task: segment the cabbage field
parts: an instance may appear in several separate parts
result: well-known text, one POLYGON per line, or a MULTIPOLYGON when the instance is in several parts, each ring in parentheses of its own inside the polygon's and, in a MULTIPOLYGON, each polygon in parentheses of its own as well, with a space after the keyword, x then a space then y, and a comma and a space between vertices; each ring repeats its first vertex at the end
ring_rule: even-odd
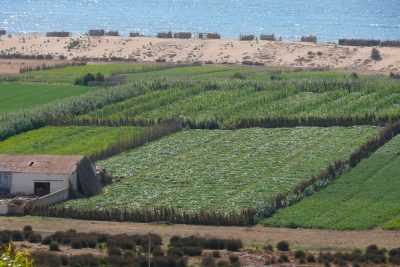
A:
POLYGON ((238 130, 194 130, 184 131, 97 163, 115 176, 120 177, 119 181, 105 188, 101 194, 91 198, 69 201, 64 206, 83 209, 114 208, 128 209, 139 208, 170 207, 191 211, 207 210, 232 211, 248 208, 254 208, 263 201, 280 193, 288 191, 301 182, 317 174, 335 160, 346 159, 358 147, 377 134, 378 127, 355 127, 343 128, 339 127, 325 128, 310 127, 306 128, 290 128, 268 129, 255 128, 238 130))

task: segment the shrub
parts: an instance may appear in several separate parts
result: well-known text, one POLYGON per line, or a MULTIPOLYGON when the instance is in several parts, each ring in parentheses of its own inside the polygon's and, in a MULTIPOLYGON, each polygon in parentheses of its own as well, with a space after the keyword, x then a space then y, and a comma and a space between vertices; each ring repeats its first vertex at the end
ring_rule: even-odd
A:
POLYGON ((59 246, 58 242, 54 241, 51 241, 50 245, 49 243, 49 250, 52 251, 59 251, 60 249, 59 250, 59 246))
POLYGON ((294 255, 296 259, 305 259, 306 255, 304 251, 302 250, 299 250, 295 251, 294 255))
POLYGON ((23 232, 26 233, 31 233, 33 230, 32 226, 28 225, 27 225, 23 227, 23 232))
POLYGON ((191 257, 196 256, 200 256, 202 253, 202 248, 200 247, 183 247, 183 251, 184 255, 193 256, 191 257))
POLYGON ((36 233, 33 233, 29 235, 28 240, 31 243, 41 243, 42 239, 41 235, 36 233))
POLYGON ((237 255, 231 254, 229 257, 230 263, 235 264, 239 262, 239 257, 237 255))
POLYGON ((121 256, 122 254, 122 253, 121 249, 117 247, 111 246, 110 248, 109 246, 107 252, 109 256, 121 256))
POLYGON ((51 236, 46 236, 48 237, 43 238, 41 243, 44 245, 51 245, 49 244, 53 241, 51 236))
POLYGON ((11 236, 12 240, 15 241, 22 241, 24 240, 24 236, 23 232, 19 231, 12 231, 11 236))
POLYGON ((263 247, 264 251, 273 252, 274 251, 274 247, 270 244, 266 245, 263 247))
POLYGON ((282 255, 280 256, 278 261, 280 262, 278 263, 288 263, 289 261, 289 259, 287 255, 282 255))
POLYGON ((226 240, 225 245, 226 243, 226 247, 225 248, 230 251, 239 251, 243 246, 242 241, 238 239, 232 239, 230 240, 226 240))
POLYGON ((180 257, 184 256, 184 252, 182 248, 172 247, 173 248, 169 248, 167 252, 168 256, 180 257))
POLYGON ((151 254, 155 257, 164 256, 164 252, 161 247, 157 246, 158 247, 154 247, 151 252, 153 253, 151 254))
POLYGON ((216 263, 214 258, 208 255, 204 257, 203 257, 201 265, 203 267, 216 267, 216 263))
POLYGON ((36 251, 32 252, 32 257, 36 266, 42 266, 55 267, 59 267, 63 265, 62 261, 60 257, 51 253, 44 251, 36 251))
POLYGON ((316 261, 316 260, 313 254, 309 254, 308 256, 307 254, 306 261, 310 263, 315 263, 316 261))
POLYGON ((290 246, 288 241, 281 241, 277 243, 277 249, 280 251, 288 251, 290 250, 290 246))
POLYGON ((383 60, 382 59, 382 57, 379 50, 377 48, 373 48, 371 52, 371 59, 377 61, 383 60))
POLYGON ((386 263, 387 260, 386 255, 386 251, 382 249, 379 249, 378 246, 374 245, 371 245, 367 247, 365 254, 366 260, 373 263, 378 264, 386 263))
POLYGON ((396 248, 389 251, 389 262, 392 264, 396 265, 400 265, 400 248, 396 248))
POLYGON ((71 243, 71 248, 76 249, 80 249, 82 248, 82 244, 81 240, 73 240, 71 243))

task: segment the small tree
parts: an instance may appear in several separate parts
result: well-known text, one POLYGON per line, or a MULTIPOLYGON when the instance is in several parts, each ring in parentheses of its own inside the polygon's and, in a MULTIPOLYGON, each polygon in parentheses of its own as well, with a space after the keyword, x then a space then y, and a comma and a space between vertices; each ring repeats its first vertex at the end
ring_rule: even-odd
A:
POLYGON ((371 59, 377 61, 383 60, 382 59, 382 57, 379 50, 377 48, 373 48, 371 54, 371 59))

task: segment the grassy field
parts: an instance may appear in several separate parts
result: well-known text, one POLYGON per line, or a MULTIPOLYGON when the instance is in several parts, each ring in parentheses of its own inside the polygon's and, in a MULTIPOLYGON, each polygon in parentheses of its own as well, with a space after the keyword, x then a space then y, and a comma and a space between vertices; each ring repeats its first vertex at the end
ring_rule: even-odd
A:
POLYGON ((280 192, 287 192, 294 186, 315 174, 335 160, 348 158, 351 152, 368 139, 375 135, 378 129, 374 127, 365 127, 343 128, 335 127, 333 128, 294 128, 264 129, 256 128, 233 131, 223 130, 194 130, 181 132, 98 163, 117 177, 124 177, 119 181, 105 188, 103 194, 90 198, 67 202, 65 206, 84 208, 97 208, 102 207, 111 208, 175 207, 190 211, 197 211, 203 209, 225 211, 237 211, 243 208, 255 208, 258 203, 280 192))
POLYGON ((76 79, 81 77, 88 73, 96 74, 97 73, 101 73, 107 77, 116 74, 140 73, 149 71, 154 70, 152 71, 166 68, 159 65, 151 64, 90 64, 82 66, 71 66, 63 68, 56 68, 47 70, 35 71, 27 72, 18 77, 23 80, 38 82, 55 83, 73 83, 76 79))
POLYGON ((265 225, 292 227, 320 228, 335 229, 366 229, 383 226, 389 229, 400 229, 400 196, 399 192, 400 184, 400 136, 398 136, 381 148, 369 158, 363 161, 353 169, 340 177, 328 187, 310 197, 295 205, 286 209, 281 210, 273 218, 265 220, 265 225))
POLYGON ((233 127, 242 121, 251 120, 276 119, 282 118, 294 120, 300 119, 305 120, 311 118, 324 119, 349 118, 362 120, 369 117, 371 121, 376 119, 385 121, 391 118, 399 118, 400 88, 399 83, 394 81, 377 80, 363 81, 344 81, 340 80, 326 81, 273 81, 262 83, 256 83, 235 81, 217 83, 213 85, 197 83, 183 87, 148 92, 141 96, 128 99, 105 107, 79 117, 78 120, 91 121, 119 121, 123 120, 140 121, 156 121, 174 118, 183 118, 194 124, 214 122, 228 128, 233 127))
POLYGON ((57 100, 68 97, 80 95, 95 89, 87 87, 66 85, 53 85, 38 83, 3 82, 0 82, 0 113, 5 112, 12 112, 19 111, 22 109, 28 109, 57 100))
POLYGON ((116 144, 139 136, 143 134, 143 128, 135 127, 89 127, 81 126, 79 127, 46 127, 24 133, 9 138, 4 141, 0 142, 0 154, 49 154, 72 155, 76 154, 90 156, 95 156, 106 150, 116 144))

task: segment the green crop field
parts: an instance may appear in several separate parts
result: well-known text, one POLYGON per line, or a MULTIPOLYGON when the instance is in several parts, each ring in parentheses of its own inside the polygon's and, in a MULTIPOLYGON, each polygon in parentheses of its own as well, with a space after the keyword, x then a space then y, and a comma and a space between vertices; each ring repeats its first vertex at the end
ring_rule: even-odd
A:
POLYGON ((53 101, 72 96, 80 95, 94 89, 92 88, 79 86, 65 85, 53 85, 38 83, 30 83, 8 82, 0 82, 0 113, 5 112, 12 112, 19 111, 22 109, 29 109, 36 106, 49 103, 53 101))
POLYGON ((329 186, 321 191, 286 209, 281 210, 273 217, 265 221, 265 225, 279 226, 339 229, 366 229, 383 226, 389 229, 400 229, 400 196, 399 192, 400 184, 400 136, 398 136, 382 147, 369 158, 363 161, 353 169, 341 176, 329 186))
POLYGON ((347 159, 352 151, 377 134, 378 127, 359 127, 343 128, 339 127, 325 128, 291 128, 269 129, 253 128, 233 131, 225 130, 191 130, 178 133, 98 163, 117 177, 123 177, 120 181, 106 187, 100 195, 87 199, 81 199, 67 202, 65 206, 84 209, 107 208, 173 207, 191 211, 205 210, 236 211, 245 208, 255 208, 258 203, 281 192, 287 192, 300 182, 308 179, 317 174, 335 160, 347 159))
POLYGON ((157 79, 180 80, 242 80, 265 81, 273 79, 280 79, 284 80, 295 79, 335 79, 349 77, 349 75, 343 72, 335 71, 289 71, 291 70, 282 71, 277 69, 266 67, 256 67, 228 65, 206 65, 202 66, 170 67, 172 68, 144 72, 140 72, 127 74, 128 80, 152 80, 157 79))
POLYGON ((377 80, 364 81, 313 81, 309 80, 301 81, 276 81, 261 83, 242 82, 238 81, 222 82, 211 85, 204 83, 194 83, 186 86, 172 87, 166 90, 150 91, 143 95, 110 105, 78 117, 78 120, 89 121, 120 121, 124 120, 139 121, 157 121, 174 118, 183 118, 196 125, 201 123, 214 122, 228 128, 233 127, 243 121, 251 120, 276 119, 282 118, 295 120, 299 119, 306 120, 310 118, 325 119, 350 118, 363 121, 366 117, 369 123, 374 123, 376 119, 386 121, 390 118, 396 119, 400 117, 400 83, 393 81, 377 80))
POLYGON ((46 127, 20 134, 9 138, 4 141, 0 142, 0 154, 49 154, 72 155, 76 154, 90 156, 92 157, 101 153, 119 142, 123 142, 133 138, 140 137, 143 133, 143 128, 135 127, 98 127, 74 126, 72 127, 46 127))
POLYGON ((57 68, 46 70, 35 71, 27 72, 18 77, 21 80, 46 82, 49 83, 67 83, 71 84, 77 79, 88 73, 96 74, 97 73, 101 73, 106 76, 110 76, 114 74, 118 74, 139 73, 153 70, 157 70, 165 68, 154 64, 89 64, 82 66, 70 66, 63 68, 57 68))

